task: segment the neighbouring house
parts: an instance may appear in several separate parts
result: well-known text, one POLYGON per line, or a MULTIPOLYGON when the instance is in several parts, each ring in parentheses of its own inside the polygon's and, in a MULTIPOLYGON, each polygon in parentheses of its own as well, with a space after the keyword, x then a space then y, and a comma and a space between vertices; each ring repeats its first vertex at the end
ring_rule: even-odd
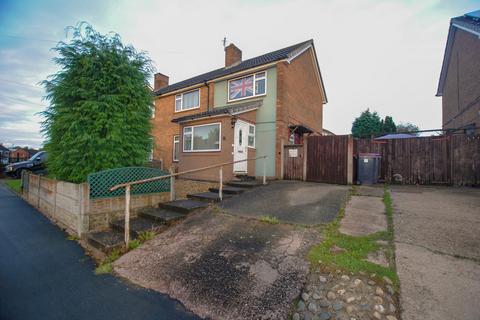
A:
POLYGON ((380 140, 397 139, 403 139, 416 138, 416 136, 412 134, 402 133, 392 133, 394 134, 389 134, 378 137, 373 140, 380 140))
POLYGON ((9 158, 9 162, 11 163, 23 161, 30 159, 32 156, 38 152, 38 150, 25 147, 26 148, 19 147, 15 147, 10 149, 9 158))
POLYGON ((333 132, 324 128, 323 127, 322 134, 324 136, 331 136, 335 135, 333 132))
MULTIPOLYGON (((282 145, 302 143, 303 137, 310 134, 322 135, 323 106, 328 102, 318 63, 313 40, 309 40, 247 60, 242 60, 242 51, 232 43, 225 48, 225 66, 180 82, 169 85, 169 77, 158 72, 154 78, 155 114, 153 121, 154 152, 153 159, 162 163, 164 168, 172 167, 177 171, 185 171, 219 163, 242 160, 266 155, 266 175, 270 178, 280 178, 281 168, 282 145)), ((263 176, 263 160, 236 163, 224 169, 223 175, 225 180, 230 180, 236 175, 263 176)), ((195 179, 217 180, 219 175, 217 168, 188 176, 195 179)))
POLYGON ((4 165, 9 163, 10 150, 2 145, 1 143, 0 145, 0 164, 4 164, 4 165))
POLYGON ((442 129, 456 129, 458 128, 474 130, 480 128, 480 10, 460 16, 451 19, 437 93, 436 95, 442 97, 442 129))

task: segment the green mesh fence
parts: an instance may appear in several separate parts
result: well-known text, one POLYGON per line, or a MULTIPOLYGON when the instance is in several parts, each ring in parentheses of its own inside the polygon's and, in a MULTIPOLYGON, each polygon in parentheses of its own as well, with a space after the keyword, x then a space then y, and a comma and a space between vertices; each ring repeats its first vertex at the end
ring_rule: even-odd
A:
MULTIPOLYGON (((125 188, 120 188, 112 192, 108 190, 114 186, 122 183, 145 179, 170 174, 167 172, 156 168, 140 167, 126 167, 122 168, 119 168, 101 171, 88 175, 88 181, 90 189, 90 199, 123 196, 125 193, 125 188)), ((166 192, 170 192, 170 178, 159 180, 131 186, 131 194, 133 195, 166 192)))

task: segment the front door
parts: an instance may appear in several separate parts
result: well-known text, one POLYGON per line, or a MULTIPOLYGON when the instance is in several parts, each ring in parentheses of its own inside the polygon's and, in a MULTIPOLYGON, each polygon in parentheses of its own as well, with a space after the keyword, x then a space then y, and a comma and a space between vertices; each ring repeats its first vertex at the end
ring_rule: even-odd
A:
MULTIPOLYGON (((247 147, 248 131, 248 124, 242 121, 238 121, 235 123, 234 136, 233 153, 233 157, 234 161, 238 161, 247 159, 248 151, 247 147)), ((234 163, 233 168, 234 173, 247 173, 247 160, 242 162, 234 163)))

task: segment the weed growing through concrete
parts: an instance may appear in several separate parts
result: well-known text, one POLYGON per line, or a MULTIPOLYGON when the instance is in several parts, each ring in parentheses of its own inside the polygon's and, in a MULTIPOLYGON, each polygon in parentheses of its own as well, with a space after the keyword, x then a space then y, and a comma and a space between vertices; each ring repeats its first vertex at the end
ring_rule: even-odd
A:
POLYGON ((95 274, 97 275, 111 273, 113 269, 112 264, 112 263, 120 257, 122 252, 118 249, 114 249, 95 270, 95 274))
MULTIPOLYGON (((379 250, 381 246, 376 242, 380 240, 388 241, 390 245, 387 251, 390 257, 393 253, 392 245, 393 239, 393 231, 391 199, 387 189, 385 189, 385 194, 384 201, 386 208, 388 224, 388 230, 376 233, 368 236, 356 237, 342 234, 339 232, 340 222, 346 211, 342 207, 336 220, 326 225, 323 231, 324 240, 319 245, 312 247, 308 255, 310 261, 314 264, 319 263, 352 272, 357 273, 361 271, 376 274, 381 277, 389 277, 397 286, 398 282, 398 278, 394 267, 384 267, 370 262, 366 260, 369 253, 379 250), (338 252, 331 249, 336 246, 345 250, 338 252)), ((352 189, 350 196, 356 194, 355 189, 352 189)))
POLYGON ((132 250, 138 248, 140 245, 141 244, 139 240, 137 239, 133 240, 131 240, 128 244, 128 250, 132 250))
POLYGON ((259 219, 260 221, 271 224, 278 224, 279 222, 278 218, 274 216, 269 216, 263 215, 265 216, 260 216, 259 219))
POLYGON ((68 234, 67 239, 71 241, 76 241, 80 240, 80 238, 74 235, 69 235, 68 234))
POLYGON ((151 231, 144 231, 139 233, 138 240, 143 243, 144 242, 153 239, 154 235, 155 237, 155 232, 151 231))

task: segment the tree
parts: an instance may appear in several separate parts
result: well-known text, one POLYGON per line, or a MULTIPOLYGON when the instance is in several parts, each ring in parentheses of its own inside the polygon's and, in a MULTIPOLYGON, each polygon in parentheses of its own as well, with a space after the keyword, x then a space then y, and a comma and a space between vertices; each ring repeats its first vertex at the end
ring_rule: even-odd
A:
POLYGON ((419 133, 415 131, 419 131, 419 127, 418 126, 408 122, 404 123, 399 123, 397 126, 397 132, 402 133, 409 133, 418 136, 419 134, 419 133))
POLYGON ((94 30, 90 24, 82 23, 74 27, 70 27, 73 31, 71 42, 61 42, 53 49, 59 55, 53 60, 62 69, 42 82, 47 91, 45 98, 50 104, 42 114, 45 119, 42 123, 42 131, 46 138, 45 149, 48 154, 47 164, 49 172, 58 179, 79 183, 85 181, 89 173, 111 168, 127 166, 140 166, 145 164, 151 150, 150 121, 151 117, 152 95, 148 85, 148 80, 153 71, 151 60, 142 52, 137 52, 131 45, 123 45, 119 35, 111 33, 103 35, 94 30))
POLYGON ((382 133, 394 133, 398 130, 397 129, 396 125, 391 116, 386 116, 383 122, 382 123, 382 133))
POLYGON ((352 125, 352 133, 354 137, 359 138, 367 138, 373 135, 379 134, 382 130, 382 122, 377 112, 372 112, 368 109, 363 111, 360 116, 355 119, 352 125))

